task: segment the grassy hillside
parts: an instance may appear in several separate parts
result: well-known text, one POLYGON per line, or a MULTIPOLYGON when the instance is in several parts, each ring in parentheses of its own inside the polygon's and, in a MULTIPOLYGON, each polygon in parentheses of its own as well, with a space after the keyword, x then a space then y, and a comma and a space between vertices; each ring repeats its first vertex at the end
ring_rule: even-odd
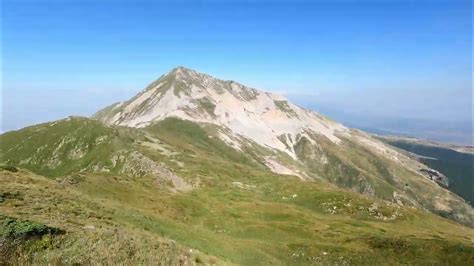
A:
POLYGON ((303 164, 302 168, 307 172, 346 189, 393 202, 401 203, 407 206, 411 206, 430 211, 472 227, 474 223, 474 213, 471 207, 455 194, 451 193, 422 175, 415 170, 421 167, 426 167, 405 156, 406 160, 398 158, 394 160, 380 154, 373 147, 359 143, 356 138, 345 138, 342 145, 334 145, 325 138, 314 136, 318 141, 317 146, 302 138, 295 147, 298 157, 303 164), (413 163, 419 164, 408 167, 407 165, 413 163))
POLYGON ((117 151, 130 149, 131 145, 141 138, 137 132, 123 128, 111 128, 103 126, 100 122, 86 118, 76 117, 72 117, 62 120, 33 126, 17 131, 8 132, 0 136, 0 159, 4 164, 21 166, 43 175, 54 177, 83 170, 93 166, 100 168, 117 151))
MULTIPOLYGON (((84 175, 76 182, 59 179, 55 181, 23 171, 16 172, 2 171, 1 193, 6 196, 0 205, 0 213, 21 221, 29 220, 55 228, 61 233, 34 234, 14 242, 9 234, 3 234, 3 241, 9 243, 22 260, 40 262, 110 262, 129 263, 157 261, 178 261, 183 258, 196 262, 225 264, 230 263, 249 265, 274 263, 278 265, 320 263, 360 263, 369 264, 392 263, 453 263, 457 265, 469 265, 474 255, 474 234, 472 230, 430 214, 403 208, 325 186, 320 183, 303 183, 290 177, 276 176, 261 172, 251 172, 231 182, 221 182, 184 193, 174 193, 158 187, 150 177, 137 180, 118 179, 110 175, 84 175)), ((2 257, 10 261, 18 257, 2 257)))
MULTIPOLYGON (((117 263, 134 264, 148 264, 161 263, 167 265, 176 265, 186 262, 190 264, 195 261, 212 262, 219 262, 219 260, 196 250, 192 252, 188 248, 157 233, 150 233, 146 227, 136 225, 118 217, 126 216, 132 219, 137 213, 132 209, 128 209, 124 212, 118 201, 105 199, 116 197, 117 193, 126 193, 127 189, 120 185, 125 191, 117 190, 109 194, 100 196, 86 193, 81 191, 79 183, 84 182, 90 186, 98 185, 111 188, 118 187, 115 179, 111 184, 107 184, 108 179, 100 177, 101 183, 88 182, 89 177, 82 176, 74 181, 70 179, 63 179, 53 180, 21 170, 17 172, 11 172, 7 170, 0 170, 0 194, 2 198, 0 202, 0 258, 0 264, 43 264, 47 263, 60 264, 97 264, 113 264, 117 263)), ((126 194, 120 194, 119 198, 126 200, 126 194)))
MULTIPOLYGON (((474 230, 430 213, 341 189, 325 180, 303 181, 296 177, 275 174, 267 170, 257 159, 255 152, 238 152, 211 135, 212 128, 204 129, 190 122, 170 119, 140 131, 124 128, 106 127, 93 121, 82 119, 71 119, 57 123, 49 123, 0 136, 3 167, 0 171, 0 241, 0 256, 0 262, 68 263, 173 264, 305 265, 310 264, 440 264, 471 265, 474 257, 474 230), (81 157, 70 157, 70 151, 88 149, 81 157), (59 168, 49 167, 48 162, 56 155, 59 168), (106 152, 102 153, 95 149, 96 145, 104 145, 106 152), (88 145, 83 143, 97 143, 98 138, 104 140, 100 144, 88 145), (55 135, 55 127, 62 132, 55 135), (67 144, 59 145, 66 138, 67 144)), ((357 155, 347 155, 353 160, 357 155)), ((357 169, 364 174, 367 169, 357 169)))

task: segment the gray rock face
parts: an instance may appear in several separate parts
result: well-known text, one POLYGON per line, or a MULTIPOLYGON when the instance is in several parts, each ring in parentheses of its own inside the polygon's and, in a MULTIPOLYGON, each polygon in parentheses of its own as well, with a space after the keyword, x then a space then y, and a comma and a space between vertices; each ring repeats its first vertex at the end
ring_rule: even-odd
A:
POLYGON ((420 169, 420 172, 424 174, 427 178, 436 182, 442 186, 444 187, 448 187, 449 185, 449 180, 446 176, 439 172, 435 170, 427 168, 422 168, 424 169, 420 169))

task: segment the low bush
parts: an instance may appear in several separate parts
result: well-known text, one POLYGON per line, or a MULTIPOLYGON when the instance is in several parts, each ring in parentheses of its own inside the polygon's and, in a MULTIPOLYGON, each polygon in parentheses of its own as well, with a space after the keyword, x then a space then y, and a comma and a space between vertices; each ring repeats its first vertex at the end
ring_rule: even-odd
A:
POLYGON ((48 234, 60 234, 64 232, 61 229, 47 226, 39 223, 26 220, 22 221, 18 220, 14 218, 4 216, 0 216, 1 223, 0 232, 0 238, 20 238, 39 237, 48 234))
POLYGON ((11 172, 18 172, 18 169, 16 167, 5 165, 0 165, 0 170, 3 170, 11 172))

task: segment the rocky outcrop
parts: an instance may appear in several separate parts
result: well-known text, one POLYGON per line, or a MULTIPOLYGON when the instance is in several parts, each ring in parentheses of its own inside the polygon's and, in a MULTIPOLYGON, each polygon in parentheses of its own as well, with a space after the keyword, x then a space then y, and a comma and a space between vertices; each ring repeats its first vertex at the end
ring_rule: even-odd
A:
POLYGON ((433 181, 434 181, 443 187, 447 188, 449 185, 449 180, 446 176, 439 172, 435 170, 427 168, 423 168, 419 170, 424 176, 433 181))

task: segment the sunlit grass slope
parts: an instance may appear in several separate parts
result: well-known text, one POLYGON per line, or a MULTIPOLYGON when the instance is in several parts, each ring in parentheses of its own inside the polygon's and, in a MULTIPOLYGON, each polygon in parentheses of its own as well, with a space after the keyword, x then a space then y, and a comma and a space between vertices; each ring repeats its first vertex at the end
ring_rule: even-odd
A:
POLYGON ((151 264, 157 262, 174 265, 186 262, 190 264, 299 265, 323 263, 330 264, 434 264, 472 265, 474 253, 474 230, 430 213, 341 189, 324 180, 302 181, 298 177, 274 174, 263 167, 252 152, 239 152, 227 146, 201 127, 189 122, 170 119, 141 131, 104 126, 85 119, 73 119, 53 125, 48 124, 2 135, 2 161, 5 165, 0 172, 0 242, 7 244, 0 247, 0 260, 40 263, 102 263, 151 264), (110 161, 118 154, 130 154, 132 150, 158 164, 162 164, 189 183, 194 185, 191 189, 179 192, 172 189, 171 185, 158 182, 159 177, 151 174, 128 175, 124 168, 139 167, 129 163, 114 164, 110 161), (56 151, 58 141, 65 138, 72 139, 56 151), (56 126, 62 133, 40 133, 56 126), (58 154, 57 168, 47 164, 58 154), (105 151, 96 150, 98 145, 103 145, 105 151), (83 150, 82 157, 76 154, 83 150))

